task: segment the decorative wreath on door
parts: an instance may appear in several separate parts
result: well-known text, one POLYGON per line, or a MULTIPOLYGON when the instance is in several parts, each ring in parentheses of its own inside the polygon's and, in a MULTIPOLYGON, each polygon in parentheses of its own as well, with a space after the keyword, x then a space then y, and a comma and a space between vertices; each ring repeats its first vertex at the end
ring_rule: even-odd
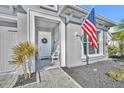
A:
POLYGON ((48 41, 46 38, 43 38, 42 41, 42 43, 46 44, 48 41))

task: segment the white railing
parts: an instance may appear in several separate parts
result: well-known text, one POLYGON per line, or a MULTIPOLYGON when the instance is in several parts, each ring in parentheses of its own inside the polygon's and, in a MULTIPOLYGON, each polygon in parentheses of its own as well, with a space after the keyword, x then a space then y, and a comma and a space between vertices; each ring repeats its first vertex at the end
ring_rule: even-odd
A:
POLYGON ((53 53, 52 53, 51 58, 52 59, 52 63, 58 64, 59 63, 59 54, 60 54, 59 45, 57 45, 53 53), (55 62, 55 61, 57 61, 55 62), (58 62, 56 63, 56 62, 58 62))

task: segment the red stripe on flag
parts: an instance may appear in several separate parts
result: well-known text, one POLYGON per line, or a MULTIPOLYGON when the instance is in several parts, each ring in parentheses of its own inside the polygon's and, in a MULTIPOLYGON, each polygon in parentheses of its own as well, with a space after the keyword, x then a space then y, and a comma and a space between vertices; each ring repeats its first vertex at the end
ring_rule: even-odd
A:
POLYGON ((96 38, 93 33, 95 33, 88 28, 90 27, 86 27, 88 26, 84 24, 83 26, 90 32, 95 40, 96 40, 96 38))
MULTIPOLYGON (((89 34, 89 33, 84 30, 86 34, 87 34, 90 39, 91 43, 92 41, 92 46, 96 48, 97 46, 96 45, 89 34)), ((82 27, 82 29, 83 29, 83 28, 82 27)))
POLYGON ((87 24, 91 27, 95 34, 96 34, 96 32, 95 25, 90 22, 91 21, 85 20, 86 24, 87 24))
POLYGON ((91 41, 93 46, 96 48, 97 48, 97 44, 95 40, 94 41, 92 35, 89 34, 86 29, 82 26, 81 28, 82 28, 84 32, 85 30, 85 32, 89 37, 91 41))

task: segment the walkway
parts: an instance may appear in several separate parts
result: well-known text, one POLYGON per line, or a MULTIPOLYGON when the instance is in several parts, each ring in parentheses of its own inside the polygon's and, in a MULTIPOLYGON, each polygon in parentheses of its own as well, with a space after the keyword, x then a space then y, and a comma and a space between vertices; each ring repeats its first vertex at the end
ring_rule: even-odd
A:
POLYGON ((8 88, 12 87, 15 83, 17 79, 17 75, 13 73, 14 74, 10 73, 12 74, 7 73, 5 74, 0 74, 0 88, 8 88))
POLYGON ((65 72, 64 73, 62 69, 58 68, 55 68, 51 69, 45 70, 41 72, 40 71, 41 82, 39 83, 34 83, 22 86, 18 87, 21 88, 75 88, 80 87, 73 79, 72 81, 72 77, 71 79, 65 72))

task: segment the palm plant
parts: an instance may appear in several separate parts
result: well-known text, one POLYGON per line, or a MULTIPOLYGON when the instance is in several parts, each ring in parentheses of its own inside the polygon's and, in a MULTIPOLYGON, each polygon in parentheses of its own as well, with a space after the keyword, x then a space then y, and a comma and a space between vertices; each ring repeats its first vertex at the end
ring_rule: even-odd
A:
POLYGON ((28 66, 29 78, 31 77, 31 68, 32 58, 35 54, 37 51, 37 47, 36 49, 35 45, 32 44, 27 42, 26 45, 27 49, 26 47, 27 51, 26 53, 26 57, 28 60, 28 66))
POLYGON ((33 56, 35 55, 37 49, 36 49, 35 45, 28 42, 25 42, 23 43, 18 44, 15 48, 14 46, 13 50, 12 61, 11 62, 18 65, 22 65, 22 66, 24 73, 25 78, 27 78, 29 76, 30 79, 31 75, 31 64, 32 60, 31 62, 33 56), (28 74, 27 75, 27 71, 28 69, 28 74), (28 64, 28 68, 27 67, 28 64))
POLYGON ((121 20, 120 24, 117 25, 113 28, 115 28, 119 31, 115 34, 114 34, 112 39, 115 40, 117 40, 119 44, 119 49, 122 56, 124 56, 123 54, 124 50, 124 19, 122 20, 121 20))
POLYGON ((116 29, 120 30, 124 28, 124 19, 122 19, 118 25, 114 26, 116 29))

